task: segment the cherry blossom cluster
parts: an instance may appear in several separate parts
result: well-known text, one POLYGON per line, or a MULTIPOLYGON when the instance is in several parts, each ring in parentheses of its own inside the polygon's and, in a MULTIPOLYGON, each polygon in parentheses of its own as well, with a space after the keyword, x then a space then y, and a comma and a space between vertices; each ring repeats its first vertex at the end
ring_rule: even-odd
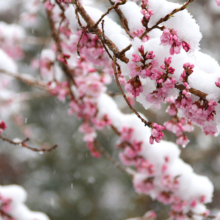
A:
MULTIPOLYGON (((208 88, 199 96, 202 91, 192 86, 197 86, 192 77, 199 73, 200 66, 196 64, 197 57, 193 61, 193 56, 189 57, 189 50, 197 56, 200 32, 193 34, 185 28, 191 25, 197 27, 189 14, 183 10, 182 17, 178 17, 178 12, 175 16, 184 23, 176 25, 176 21, 172 22, 172 16, 168 19, 167 24, 165 20, 155 27, 159 33, 149 29, 157 22, 156 18, 170 13, 176 5, 163 0, 143 0, 140 6, 131 1, 115 0, 128 22, 129 30, 125 31, 108 16, 103 16, 103 23, 91 26, 91 20, 98 21, 103 14, 99 9, 89 6, 83 1, 76 1, 75 9, 69 0, 52 1, 46 0, 44 4, 51 27, 54 41, 41 51, 40 58, 32 61, 32 67, 39 68, 45 83, 45 87, 49 94, 57 96, 59 100, 68 102, 69 108, 69 115, 75 114, 81 122, 79 130, 84 136, 83 138, 92 156, 99 158, 101 154, 97 147, 97 141, 98 131, 109 127, 120 137, 116 147, 120 151, 119 156, 122 163, 126 166, 132 167, 133 182, 136 192, 146 194, 162 203, 171 206, 170 219, 187 219, 207 217, 209 212, 204 204, 211 202, 213 187, 208 179, 195 174, 190 166, 186 164, 179 158, 180 152, 176 145, 162 140, 164 136, 162 131, 166 128, 177 136, 177 144, 185 146, 189 141, 184 133, 193 131, 193 123, 201 126, 205 134, 217 134, 217 97, 210 98, 208 88), (112 62, 120 68, 120 72, 116 76, 127 92, 131 93, 143 105, 147 103, 159 107, 161 103, 169 103, 168 114, 173 117, 162 126, 154 122, 148 123, 151 130, 144 125, 135 114, 127 115, 122 113, 118 108, 115 101, 107 95, 107 87, 111 82, 111 76, 113 75, 112 62), (129 49, 123 54, 128 61, 123 60, 121 51, 129 45, 129 49), (81 4, 87 14, 82 17, 83 11, 78 8, 77 4, 81 4), (132 10, 138 18, 129 15, 132 10), (114 63, 113 56, 118 57, 114 63), (87 21, 89 15, 92 19, 87 21), (146 36, 141 36, 146 32, 146 36)), ((15 198, 2 193, 0 188, 1 210, 9 220, 15 219, 26 219, 14 213, 13 201, 15 198)), ((19 58, 19 53, 12 54, 10 48, 7 44, 3 49, 9 56, 19 58)), ((213 87, 220 87, 220 79, 213 76, 213 87)), ((5 28, 0 33, 1 45, 5 43, 7 39, 3 37, 5 28)), ((7 128, 5 122, 0 121, 0 133, 7 128)), ((48 218, 43 216, 33 218, 37 220, 48 218)), ((154 214, 148 217, 154 219, 154 214)))
POLYGON ((148 22, 149 22, 150 18, 153 14, 153 12, 149 9, 147 8, 148 2, 147 0, 142 0, 141 8, 142 7, 141 13, 142 13, 144 17, 143 16, 142 22, 143 26, 147 26, 148 22))
POLYGON ((178 38, 177 31, 173 29, 166 29, 166 27, 163 31, 163 35, 162 33, 160 40, 161 38, 161 43, 163 46, 170 45, 171 45, 170 52, 171 55, 178 54, 179 54, 181 49, 181 44, 183 48, 187 53, 190 49, 190 45, 186 42, 184 41, 180 42, 182 41, 178 38))
POLYGON ((161 65, 160 68, 164 71, 159 71, 155 69, 150 73, 148 74, 150 78, 151 79, 156 81, 157 85, 156 90, 146 96, 146 100, 151 103, 156 104, 158 104, 162 102, 168 97, 169 91, 175 87, 176 82, 177 81, 168 74, 174 74, 175 69, 170 66, 171 62, 171 58, 170 56, 167 60, 165 57, 164 65, 161 65))
POLYGON ((120 112, 114 104, 114 101, 106 95, 100 97, 98 105, 100 110, 99 115, 108 114, 112 121, 112 125, 120 132, 120 138, 116 148, 121 151, 119 155, 121 162, 126 166, 135 168, 136 173, 133 172, 134 177, 133 182, 136 192, 149 195, 153 198, 166 205, 170 205, 171 209, 170 214, 171 219, 187 219, 191 217, 189 216, 198 217, 194 214, 198 214, 202 218, 208 217, 209 211, 205 208, 204 204, 209 201, 212 190, 209 180, 203 177, 192 173, 192 168, 183 162, 179 157, 180 150, 174 145, 168 142, 163 141, 159 144, 150 145, 146 139, 146 131, 149 136, 149 133, 145 129, 140 128, 141 123, 135 115, 125 115, 120 112), (195 182, 192 184, 187 184, 193 179, 195 182), (111 110, 107 108, 107 106, 111 106, 111 110), (113 108, 115 113, 110 112, 113 108), (122 124, 117 123, 121 120, 122 124), (188 193, 185 192, 187 187, 188 193), (198 187, 201 186, 202 181, 202 188, 198 187), (137 137, 136 134, 140 134, 137 137))

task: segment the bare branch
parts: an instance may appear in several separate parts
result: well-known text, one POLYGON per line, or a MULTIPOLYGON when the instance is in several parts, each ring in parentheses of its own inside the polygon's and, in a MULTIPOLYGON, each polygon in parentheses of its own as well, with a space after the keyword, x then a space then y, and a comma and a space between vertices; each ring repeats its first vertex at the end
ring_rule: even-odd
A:
POLYGON ((34 148, 30 146, 27 145, 27 143, 29 140, 29 138, 24 139, 23 141, 17 142, 14 141, 4 137, 0 135, 0 139, 2 139, 2 140, 11 144, 14 145, 21 147, 23 147, 36 152, 49 152, 57 148, 59 146, 57 145, 52 146, 54 147, 49 148, 45 149, 47 148, 34 148))
POLYGON ((114 160, 110 154, 96 141, 98 140, 95 140, 94 143, 95 148, 105 156, 112 164, 120 170, 132 176, 134 175, 135 171, 132 170, 124 167, 118 163, 118 162, 114 160))
POLYGON ((42 89, 48 90, 46 84, 42 81, 37 80, 33 79, 30 79, 33 77, 26 75, 28 74, 14 73, 10 72, 2 69, 0 69, 0 75, 1 73, 6 74, 15 78, 23 82, 28 85, 36 87, 42 89))

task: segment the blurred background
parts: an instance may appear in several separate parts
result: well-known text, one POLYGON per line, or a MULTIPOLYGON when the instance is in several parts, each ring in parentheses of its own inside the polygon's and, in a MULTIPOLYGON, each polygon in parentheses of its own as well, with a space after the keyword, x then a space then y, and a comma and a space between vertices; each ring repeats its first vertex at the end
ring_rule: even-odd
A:
MULTIPOLYGON (((69 116, 67 112, 68 106, 66 102, 61 102, 55 97, 44 96, 34 99, 23 105, 21 114, 14 114, 8 118, 8 128, 6 132, 7 137, 11 138, 18 137, 24 139, 24 131, 29 133, 33 142, 56 144, 60 145, 55 151, 42 154, 29 151, 0 141, 0 185, 15 184, 22 185, 28 192, 27 204, 30 209, 45 212, 53 220, 121 220, 137 216, 142 216, 147 210, 156 210, 159 219, 166 219, 168 215, 168 208, 157 203, 147 196, 139 195, 134 192, 131 178, 117 168, 103 157, 99 159, 93 158, 82 140, 82 134, 78 133, 79 120, 74 116, 69 116)), ((200 128, 196 128, 194 133, 189 135, 190 143, 182 152, 182 158, 193 167, 196 173, 209 177, 215 186, 215 190, 213 203, 208 207, 215 211, 220 208, 220 138, 206 136, 201 132, 200 128)), ((220 63, 220 7, 217 7, 214 0, 195 0, 188 8, 200 26, 203 37, 201 44, 202 51, 212 56, 220 63)), ((50 34, 47 18, 43 8, 38 12, 35 23, 28 20, 21 19, 28 7, 24 0, 0 0, 0 20, 9 24, 16 23, 25 27, 27 35, 46 39, 50 34)), ((29 66, 32 59, 38 57, 43 44, 30 44, 24 41, 21 45, 25 52, 24 58, 18 61, 19 71, 29 73, 33 76, 38 76, 39 72, 29 66)), ((118 154, 114 149, 116 140, 111 131, 107 129, 100 133, 98 138, 104 148, 118 161, 118 154)), ((145 111, 138 103, 135 107, 153 121, 162 122, 170 119, 162 109, 156 116, 152 110, 145 111)), ((17 82, 16 91, 36 91, 21 82, 17 82)), ((95 5, 103 10, 109 6, 107 0, 96 0, 95 5)), ((175 136, 167 132, 166 139, 175 142, 175 136)), ((121 104, 122 112, 129 112, 125 104, 121 104)), ((111 91, 117 91, 115 85, 111 85, 111 91)), ((119 102, 124 103, 122 99, 118 97, 119 102)), ((172 2, 184 3, 184 1, 176 1, 172 2)), ((4 119, 2 114, 0 118, 4 119)))

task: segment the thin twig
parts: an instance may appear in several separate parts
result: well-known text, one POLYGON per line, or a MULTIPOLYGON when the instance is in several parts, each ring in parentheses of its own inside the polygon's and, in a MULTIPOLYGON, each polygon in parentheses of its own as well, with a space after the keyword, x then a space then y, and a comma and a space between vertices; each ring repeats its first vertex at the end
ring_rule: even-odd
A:
POLYGON ((78 10, 76 8, 75 13, 76 17, 78 21, 79 26, 83 29, 84 28, 81 22, 79 17, 78 10))
POLYGON ((186 8, 190 3, 194 1, 195 0, 188 0, 186 3, 179 8, 175 9, 169 14, 168 14, 162 18, 154 25, 150 28, 147 28, 143 34, 138 38, 143 39, 144 36, 152 30, 156 28, 157 28, 161 29, 162 27, 157 26, 163 22, 167 21, 169 19, 176 13, 185 9, 186 9, 186 8))
POLYGON ((117 8, 118 6, 118 2, 116 5, 115 3, 112 7, 108 8, 107 12, 102 15, 99 20, 95 23, 94 28, 97 28, 99 24, 105 16, 109 14, 111 10, 117 8))
POLYGON ((29 85, 42 89, 48 90, 46 85, 44 82, 37 80, 33 79, 32 80, 30 75, 30 78, 25 76, 23 75, 25 74, 18 73, 14 73, 1 69, 0 70, 0 75, 1 73, 6 74, 15 78, 27 84, 28 85, 29 85))
MULTIPOLYGON (((130 34, 130 30, 128 24, 128 22, 126 18, 120 9, 118 8, 119 7, 115 8, 115 10, 119 17, 121 21, 122 25, 122 26, 130 38, 133 39, 132 35, 130 34)), ((109 1, 113 6, 115 3, 113 1, 109 0, 109 1)))
POLYGON ((95 148, 100 152, 115 166, 120 170, 132 176, 134 175, 135 171, 134 171, 130 169, 128 169, 119 164, 118 162, 114 160, 110 154, 96 141, 98 140, 95 140, 94 143, 95 148))
POLYGON ((24 139, 23 141, 17 142, 14 141, 4 137, 0 135, 0 139, 2 139, 4 141, 17 146, 23 147, 36 152, 49 152, 57 148, 58 146, 59 145, 55 145, 52 147, 47 149, 45 148, 34 148, 30 146, 29 146, 25 143, 27 143, 28 140, 29 142, 29 138, 24 139))
MULTIPOLYGON (((89 15, 81 4, 78 0, 72 0, 72 5, 73 3, 76 7, 76 8, 80 14, 87 24, 88 28, 88 29, 91 33, 95 33, 100 40, 102 40, 103 36, 102 31, 97 27, 95 27, 95 23, 96 24, 89 15)), ((106 36, 105 37, 105 43, 111 51, 115 54, 117 58, 126 63, 130 62, 129 61, 129 59, 123 55, 121 55, 119 50, 115 44, 106 36)))
POLYGON ((152 127, 152 122, 149 122, 147 121, 142 117, 140 115, 132 106, 126 96, 122 88, 118 79, 118 77, 116 67, 116 58, 114 55, 113 62, 113 66, 115 78, 118 88, 119 86, 120 91, 126 102, 130 108, 137 116, 145 125, 145 126, 152 127))
POLYGON ((80 50, 79 52, 80 46, 80 41, 81 41, 84 34, 87 28, 87 26, 83 28, 81 35, 77 44, 77 53, 79 57, 80 55, 80 50))
POLYGON ((102 37, 101 41, 103 46, 107 53, 109 57, 113 60, 113 58, 111 54, 109 52, 106 46, 105 45, 106 39, 105 38, 104 25, 104 19, 102 22, 102 37))

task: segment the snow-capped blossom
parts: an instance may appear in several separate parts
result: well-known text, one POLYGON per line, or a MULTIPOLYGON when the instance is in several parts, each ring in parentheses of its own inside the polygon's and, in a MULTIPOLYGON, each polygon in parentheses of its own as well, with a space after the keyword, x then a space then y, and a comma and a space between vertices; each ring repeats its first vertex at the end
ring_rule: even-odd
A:
POLYGON ((162 186, 166 188, 167 189, 174 191, 178 189, 179 187, 179 183, 178 178, 174 177, 174 178, 169 175, 169 174, 162 176, 161 181, 162 186))
POLYGON ((59 57, 58 55, 57 59, 66 64, 67 64, 67 59, 71 58, 70 57, 70 55, 65 53, 61 53, 63 54, 59 54, 59 57))
POLYGON ((153 123, 152 128, 152 130, 150 138, 150 144, 153 144, 154 142, 154 140, 158 143, 161 141, 164 136, 163 132, 161 131, 165 129, 166 128, 162 126, 155 123, 153 123))
MULTIPOLYGON (((140 28, 140 29, 132 31, 130 33, 132 37, 139 37, 144 33, 145 29, 144 28, 140 28)), ((150 38, 147 34, 142 38, 142 42, 147 42, 150 38)))
POLYGON ((218 6, 220 6, 220 0, 215 0, 218 6))
POLYGON ((157 200, 163 203, 164 204, 171 204, 173 201, 173 197, 172 193, 173 195, 172 191, 165 191, 161 192, 157 197, 157 200))
POLYGON ((187 42, 183 41, 182 40, 182 45, 183 49, 187 52, 190 50, 190 46, 187 42))
POLYGON ((164 123, 165 128, 175 134, 177 137, 177 141, 175 142, 179 145, 186 146, 189 142, 189 141, 185 135, 184 132, 190 132, 194 130, 194 128, 191 122, 187 121, 185 118, 181 118, 179 119, 176 114, 171 120, 164 123))
POLYGON ((146 101, 154 105, 154 107, 158 108, 159 110, 161 106, 160 103, 162 103, 165 99, 165 97, 163 95, 162 90, 158 89, 160 90, 155 90, 154 92, 147 94, 145 100, 146 98, 146 101))
POLYGON ((137 174, 134 179, 133 181, 134 187, 136 191, 136 192, 141 193, 145 193, 145 194, 149 193, 152 189, 154 189, 155 185, 154 187, 154 177, 149 177, 143 174, 137 174))
POLYGON ((83 30, 79 30, 74 36, 74 40, 67 46, 67 49, 72 53, 76 53, 77 51, 77 46, 80 38, 81 38, 80 42, 80 46, 79 50, 80 54, 80 58, 77 60, 79 61, 82 59, 84 63, 88 66, 89 61, 90 62, 94 65, 103 67, 112 70, 112 68, 109 68, 111 63, 103 46, 99 39, 96 35, 85 32, 83 32, 83 35, 81 39, 82 31, 83 30))
POLYGON ((128 92, 130 92, 135 98, 140 95, 141 92, 142 94, 143 90, 142 84, 138 76, 135 77, 130 79, 125 86, 125 90, 128 92))
POLYGON ((171 45, 170 52, 171 55, 178 54, 180 53, 181 47, 181 42, 178 37, 177 35, 177 31, 176 31, 173 29, 166 29, 166 27, 163 31, 163 33, 160 38, 161 42, 161 45, 165 46, 167 45, 171 45))
POLYGON ((139 173, 144 173, 149 175, 150 176, 154 175, 155 171, 154 164, 150 162, 142 157, 138 157, 140 158, 137 158, 135 165, 136 168, 139 173))
POLYGON ((164 63, 165 64, 160 66, 160 68, 165 71, 164 72, 162 71, 156 70, 158 71, 151 71, 149 78, 152 80, 156 80, 157 85, 156 90, 146 96, 146 101, 155 105, 156 104, 160 104, 160 102, 163 102, 168 97, 169 93, 169 91, 175 87, 176 81, 175 79, 168 75, 174 73, 175 69, 170 66, 171 62, 171 57, 167 58, 169 59, 165 58, 164 63))
POLYGON ((139 153, 141 150, 142 144, 143 143, 135 140, 134 141, 129 143, 125 142, 120 143, 117 147, 118 148, 123 148, 123 151, 119 153, 119 157, 122 163, 127 166, 135 166, 137 170, 138 168, 139 170, 139 162, 140 158, 139 153))
MULTIPOLYGON (((149 9, 142 9, 141 12, 141 14, 143 14, 145 19, 148 21, 150 20, 150 18, 153 14, 153 12, 149 9)), ((144 22, 143 20, 142 24, 144 22)))
MULTIPOLYGON (((138 49, 139 53, 140 54, 132 54, 133 58, 132 57, 132 61, 129 65, 130 71, 131 69, 130 76, 133 77, 140 75, 143 79, 152 75, 153 68, 157 66, 157 63, 155 59, 154 61, 155 56, 153 53, 153 51, 150 51, 144 52, 144 48, 142 44, 138 49)), ((157 74, 156 71, 155 74, 157 74)))
MULTIPOLYGON (((187 206, 187 202, 180 199, 181 198, 175 197, 174 198, 174 202, 171 207, 171 211, 172 209, 171 213, 173 211, 177 213, 177 212, 179 213, 183 211, 185 209, 183 208, 187 206)), ((171 216, 172 218, 172 215, 171 216)))
POLYGON ((188 82, 188 78, 193 72, 194 64, 186 63, 183 65, 184 70, 182 74, 181 75, 179 80, 182 82, 188 82))
POLYGON ((220 88, 220 79, 219 77, 217 82, 215 82, 215 84, 216 86, 220 88))
POLYGON ((133 128, 122 127, 121 131, 120 132, 120 137, 121 141, 125 141, 130 142, 133 134, 133 128))
POLYGON ((141 6, 142 8, 146 8, 148 5, 148 0, 142 0, 141 6))
POLYGON ((97 118, 97 117, 91 119, 92 122, 96 129, 101 130, 105 127, 110 125, 112 124, 111 120, 107 114, 105 115, 101 118, 97 118))
POLYGON ((80 97, 81 96, 86 96, 84 95, 95 97, 99 97, 99 95, 106 91, 105 85, 103 84, 102 79, 97 73, 91 73, 93 74, 89 74, 86 76, 79 76, 76 80, 77 85, 80 97))

